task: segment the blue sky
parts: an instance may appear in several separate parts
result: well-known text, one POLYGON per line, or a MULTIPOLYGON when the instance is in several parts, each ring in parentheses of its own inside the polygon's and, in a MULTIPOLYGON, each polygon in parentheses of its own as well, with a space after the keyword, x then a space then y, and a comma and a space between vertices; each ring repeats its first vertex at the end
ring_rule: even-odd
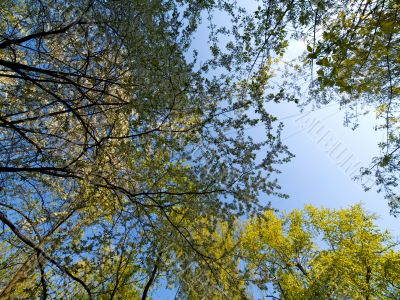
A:
MULTIPOLYGON (((283 137, 284 142, 296 156, 292 161, 281 167, 282 173, 279 178, 283 191, 290 195, 290 199, 276 199, 272 201, 273 206, 281 210, 289 210, 295 208, 300 208, 306 204, 336 208, 340 208, 361 202, 368 211, 375 213, 380 217, 377 222, 382 229, 388 229, 393 235, 397 236, 400 228, 399 220, 390 215, 388 205, 382 194, 378 194, 373 188, 366 193, 359 183, 354 181, 346 172, 345 168, 340 165, 337 160, 333 160, 330 156, 311 134, 299 126, 298 117, 284 120, 285 127, 283 137)), ((375 120, 372 113, 360 119, 360 128, 353 131, 350 127, 343 127, 344 111, 339 111, 338 106, 328 107, 312 113, 313 118, 320 120, 320 124, 326 131, 330 131, 347 151, 349 158, 351 154, 354 162, 360 162, 363 166, 367 166, 372 157, 379 152, 377 144, 382 137, 381 132, 374 131, 373 126, 375 120)), ((298 110, 295 106, 283 105, 276 109, 275 116, 282 117, 295 114, 298 110)))

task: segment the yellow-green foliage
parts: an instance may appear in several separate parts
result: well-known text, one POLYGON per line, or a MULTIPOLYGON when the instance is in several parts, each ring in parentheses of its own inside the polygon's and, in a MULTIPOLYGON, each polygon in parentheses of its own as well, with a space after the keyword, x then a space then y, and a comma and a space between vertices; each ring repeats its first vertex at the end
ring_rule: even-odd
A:
POLYGON ((400 255, 395 249, 396 244, 392 242, 389 234, 378 229, 374 222, 375 217, 367 212, 359 205, 345 209, 335 210, 323 208, 319 209, 310 205, 301 210, 295 210, 288 214, 279 216, 272 211, 266 211, 261 215, 253 218, 247 222, 243 235, 242 244, 243 255, 248 262, 248 276, 260 286, 266 288, 268 284, 272 284, 275 292, 285 299, 387 299, 391 297, 396 300, 400 295, 400 255))

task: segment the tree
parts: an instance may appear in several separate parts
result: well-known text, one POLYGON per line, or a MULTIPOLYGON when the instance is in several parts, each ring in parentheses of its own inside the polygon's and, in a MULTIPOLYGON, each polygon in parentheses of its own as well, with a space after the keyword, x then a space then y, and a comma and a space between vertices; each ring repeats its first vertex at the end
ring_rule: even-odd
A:
MULTIPOLYGON (((180 281, 177 295, 185 299, 254 299, 263 296, 274 299, 397 299, 400 294, 400 260, 399 243, 394 241, 389 233, 378 228, 375 222, 376 216, 367 212, 358 204, 348 208, 335 210, 307 205, 301 210, 296 209, 286 214, 279 214, 272 210, 265 210, 244 221, 238 220, 231 224, 217 222, 213 229, 206 233, 197 231, 202 239, 206 238, 202 251, 213 257, 211 266, 203 266, 203 260, 187 255, 195 253, 182 251, 186 245, 177 240, 176 249, 181 249, 177 253, 167 264, 165 271, 169 278, 180 281)), ((210 222, 209 219, 199 218, 194 223, 197 228, 201 224, 210 222)))
POLYGON ((248 280, 260 288, 268 291, 268 297, 275 299, 397 299, 400 295, 400 254, 395 248, 399 245, 393 242, 388 232, 380 230, 373 222, 375 217, 364 210, 358 205, 345 209, 333 210, 324 208, 318 209, 310 205, 301 210, 294 210, 288 214, 280 216, 270 210, 264 212, 248 221, 245 227, 242 238, 242 246, 244 259, 247 263, 246 270, 248 280))
MULTIPOLYGON (((196 57, 188 58, 192 37, 205 12, 223 11, 233 17, 235 6, 227 2, 179 1, 45 1, 1 1, 0 72, 0 186, 1 200, 0 220, 4 227, 0 238, 6 252, 1 259, 0 298, 17 297, 21 299, 73 297, 93 298, 137 297, 146 298, 170 259, 178 255, 195 259, 204 267, 216 270, 215 258, 202 251, 204 241, 197 232, 208 235, 214 227, 213 222, 196 222, 200 216, 230 223, 235 217, 260 208, 257 195, 263 193, 280 195, 278 183, 272 178, 276 165, 288 160, 291 155, 280 141, 281 127, 264 107, 264 91, 268 86, 270 60, 266 60, 262 67, 249 75, 248 71, 230 73, 231 68, 249 70, 250 62, 244 63, 242 50, 234 46, 229 55, 213 48, 214 57, 199 66, 196 57), (247 128, 262 124, 265 128, 265 140, 254 142, 246 133, 247 128)), ((279 53, 284 45, 277 42, 269 51, 279 53)), ((211 36, 213 41, 224 29, 211 36)), ((273 100, 284 100, 279 93, 273 100)))
POLYGON ((176 240, 175 249, 175 256, 171 257, 166 268, 166 273, 170 274, 169 279, 171 286, 178 286, 177 297, 184 299, 247 299, 249 294, 240 269, 240 257, 238 254, 240 239, 240 222, 236 221, 232 222, 224 222, 214 218, 203 217, 195 219, 185 226, 194 232, 194 242, 202 248, 198 248, 201 252, 206 254, 209 259, 205 261, 196 252, 183 250, 188 246, 184 241, 176 240))
POLYGON ((70 297, 80 299, 148 298, 153 288, 167 276, 169 285, 178 289, 179 298, 247 298, 246 283, 241 275, 238 231, 229 231, 238 218, 270 207, 259 203, 259 194, 283 196, 274 177, 278 165, 288 161, 291 155, 280 139, 282 127, 268 111, 266 102, 299 101, 282 88, 272 84, 277 57, 283 55, 288 44, 288 24, 299 25, 295 35, 303 34, 309 27, 324 24, 318 16, 322 10, 339 11, 341 7, 332 2, 292 1, 263 1, 253 14, 231 1, 157 0, 146 1, 44 0, 6 1, 0 1, 0 31, 0 220, 4 228, 0 234, 0 243, 5 250, 0 259, 0 299, 15 297, 23 299, 70 297), (210 57, 200 63, 191 47, 196 31, 206 15, 209 28, 210 57), (265 136, 255 142, 246 131, 255 126, 264 126, 265 136), (214 14, 223 15, 232 20, 231 26, 216 26, 214 14), (228 42, 222 45, 221 36, 228 42))

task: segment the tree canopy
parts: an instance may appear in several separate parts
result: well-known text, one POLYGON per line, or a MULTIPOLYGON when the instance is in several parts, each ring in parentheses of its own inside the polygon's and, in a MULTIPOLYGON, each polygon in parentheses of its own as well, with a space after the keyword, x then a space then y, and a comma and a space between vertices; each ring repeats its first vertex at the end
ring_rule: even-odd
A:
POLYGON ((295 294, 306 297, 321 297, 323 292, 331 291, 333 297, 381 297, 398 293, 397 265, 388 265, 389 259, 398 263, 398 255, 389 244, 389 236, 376 231, 371 218, 360 207, 338 212, 308 208, 303 212, 296 211, 279 219, 259 197, 284 196, 276 179, 280 164, 288 162, 292 155, 281 140, 282 125, 269 111, 267 104, 301 100, 291 90, 272 83, 279 60, 293 38, 310 40, 306 62, 318 65, 312 92, 324 104, 327 91, 337 92, 348 101, 368 100, 384 118, 389 140, 381 146, 388 152, 375 163, 378 184, 385 186, 395 210, 397 198, 392 189, 397 185, 397 135, 396 101, 398 97, 398 4, 394 1, 306 1, 302 0, 260 1, 254 12, 233 1, 161 0, 89 0, 0 0, 0 245, 0 299, 98 299, 146 299, 161 282, 177 290, 177 297, 184 299, 249 299, 248 284, 273 285, 280 298, 292 300, 295 294), (193 42, 200 27, 207 25, 210 56, 201 61, 193 42), (317 250, 317 233, 327 235, 347 235, 360 240, 360 249, 349 247, 347 239, 326 240, 331 250, 317 250), (342 260, 333 281, 328 283, 328 259, 332 268, 334 260, 342 260), (255 140, 247 132, 256 126, 264 128, 264 136, 255 140), (304 254, 304 270, 293 264, 296 250, 304 254), (370 282, 363 281, 364 268, 373 268, 370 282), (254 267, 258 264, 269 271, 261 275, 254 267), (219 15, 230 21, 229 25, 219 24, 219 15), (250 221, 242 231, 242 219, 251 217, 250 221), (344 277, 349 284, 337 288, 344 277))
MULTIPOLYGON (((187 1, 1 1, 2 29, 0 47, 1 109, 0 164, 2 201, 0 219, 5 226, 1 236, 6 251, 1 263, 6 273, 1 278, 1 297, 17 296, 24 298, 47 297, 56 298, 68 293, 73 299, 83 294, 92 299, 141 294, 145 299, 159 269, 159 262, 181 256, 189 256, 212 268, 215 258, 202 251, 203 240, 196 232, 208 232, 216 226, 211 222, 197 223, 196 227, 189 221, 202 216, 232 222, 233 217, 259 208, 258 193, 279 194, 278 185, 272 177, 276 165, 290 158, 290 154, 280 140, 280 126, 263 106, 263 92, 268 75, 253 76, 248 80, 239 73, 217 72, 212 70, 238 65, 242 55, 235 53, 223 60, 216 57, 199 66, 195 58, 187 58, 193 35, 205 11, 221 10, 231 15, 232 6, 225 3, 187 1), (265 128, 265 139, 255 143, 245 132, 245 128, 262 124, 265 128)), ((171 264, 170 273, 180 266, 171 264)))
POLYGON ((333 210, 324 208, 320 209, 310 205, 301 210, 295 210, 281 217, 272 211, 266 211, 258 217, 252 219, 246 224, 243 236, 242 248, 244 252, 243 256, 247 259, 247 272, 249 280, 266 291, 271 298, 282 299, 397 299, 400 295, 399 285, 400 281, 400 254, 395 248, 399 245, 393 241, 389 234, 378 229, 374 222, 374 216, 365 212, 359 204, 347 209, 333 210))

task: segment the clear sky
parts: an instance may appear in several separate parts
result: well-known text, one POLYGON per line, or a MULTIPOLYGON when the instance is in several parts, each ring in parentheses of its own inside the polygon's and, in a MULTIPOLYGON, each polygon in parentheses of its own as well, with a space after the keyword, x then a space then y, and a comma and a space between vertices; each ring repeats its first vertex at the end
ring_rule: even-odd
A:
MULTIPOLYGON (((360 120, 361 126, 355 130, 343 126, 344 112, 339 110, 338 106, 326 107, 306 116, 319 121, 318 127, 323 128, 317 136, 315 133, 316 129, 310 131, 308 126, 303 126, 298 116, 283 120, 285 127, 283 135, 283 141, 296 156, 292 161, 281 167, 282 173, 279 177, 283 192, 290 195, 290 199, 273 199, 272 205, 281 210, 289 210, 293 208, 300 208, 306 204, 321 205, 334 208, 344 207, 361 202, 368 211, 376 213, 380 217, 377 222, 384 229, 388 229, 394 235, 399 238, 400 220, 390 215, 388 205, 382 194, 377 194, 373 188, 367 192, 363 191, 360 183, 354 181, 345 170, 352 164, 356 166, 367 166, 372 157, 379 152, 377 144, 381 137, 381 132, 373 131, 373 124, 375 120, 373 114, 367 115, 360 120), (335 138, 335 144, 339 143, 341 148, 347 151, 342 158, 335 159, 323 144, 324 139, 318 143, 324 132, 329 134, 335 138), (346 163, 346 159, 351 156, 350 162, 346 163)), ((275 115, 282 118, 296 114, 298 108, 283 104, 280 108, 276 108, 275 115)))

